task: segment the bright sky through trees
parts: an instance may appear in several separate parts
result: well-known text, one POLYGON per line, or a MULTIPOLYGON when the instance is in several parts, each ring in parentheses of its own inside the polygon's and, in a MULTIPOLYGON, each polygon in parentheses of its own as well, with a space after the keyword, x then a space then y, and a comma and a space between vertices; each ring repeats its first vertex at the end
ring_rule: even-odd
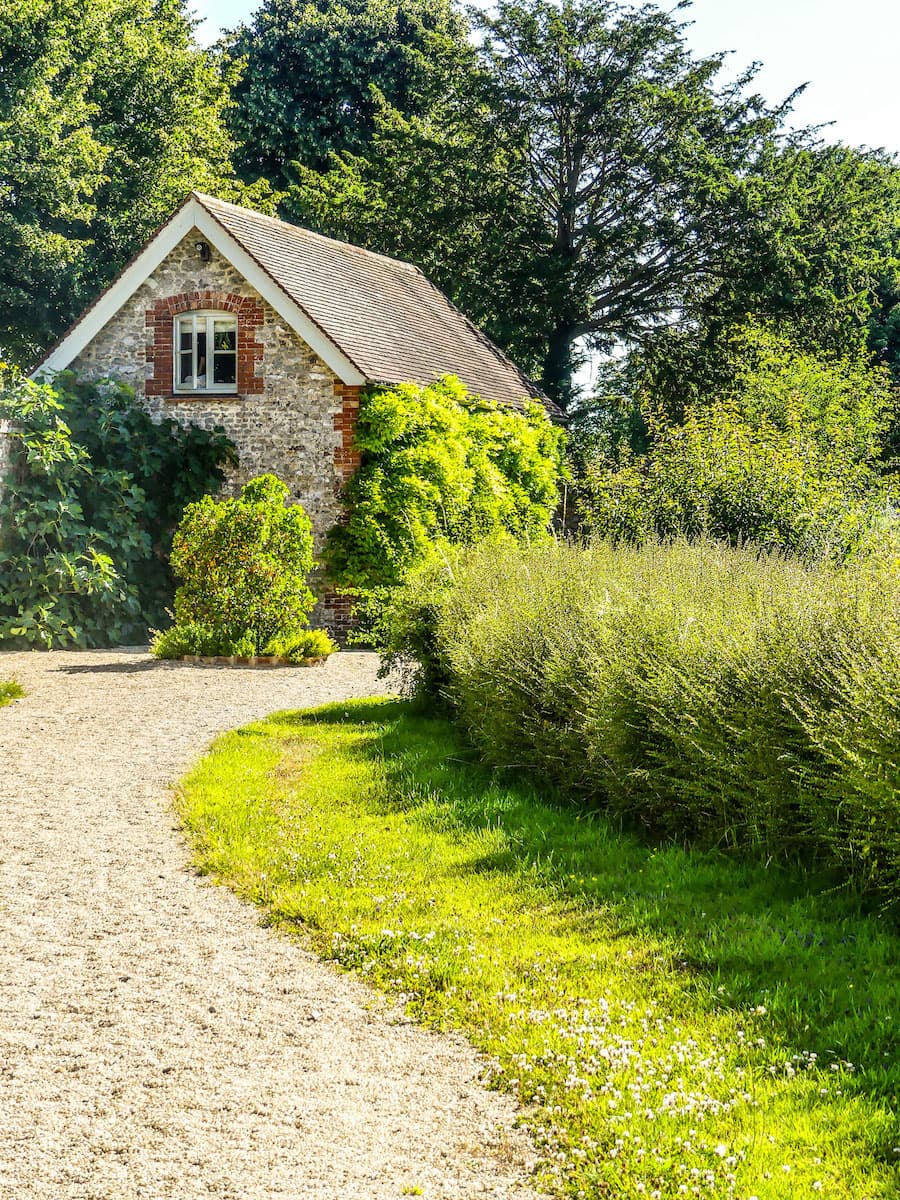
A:
MULTIPOLYGON (((797 101, 795 121, 799 124, 835 123, 823 135, 830 139, 900 151, 900 92, 896 72, 896 55, 900 40, 900 4, 891 0, 790 0, 695 0, 687 14, 695 22, 689 38, 699 54, 732 49, 735 70, 757 60, 765 64, 757 83, 769 102, 781 99, 800 83, 809 82, 808 92, 797 101)), ((248 18, 257 6, 254 0, 195 0, 196 13, 204 21, 197 32, 201 42, 212 43, 223 28, 229 28, 248 18)))

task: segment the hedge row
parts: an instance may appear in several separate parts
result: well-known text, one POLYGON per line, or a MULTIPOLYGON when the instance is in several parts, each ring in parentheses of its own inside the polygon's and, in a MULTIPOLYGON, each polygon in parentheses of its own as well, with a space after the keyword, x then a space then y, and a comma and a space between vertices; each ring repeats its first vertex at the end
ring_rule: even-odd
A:
POLYGON ((555 544, 527 548, 487 546, 408 584, 389 616, 394 651, 413 650, 423 662, 426 682, 449 698, 484 757, 498 766, 523 767, 659 834, 832 867, 859 887, 900 896, 900 570, 889 554, 840 567, 809 568, 784 559, 706 542, 635 549, 555 544))

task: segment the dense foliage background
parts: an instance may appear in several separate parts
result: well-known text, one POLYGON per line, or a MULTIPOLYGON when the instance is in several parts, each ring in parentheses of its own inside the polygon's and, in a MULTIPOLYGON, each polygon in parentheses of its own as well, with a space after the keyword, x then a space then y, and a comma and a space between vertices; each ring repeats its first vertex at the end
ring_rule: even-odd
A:
POLYGON ((157 424, 133 402, 131 389, 114 382, 86 383, 65 372, 57 376, 52 387, 33 383, 6 369, 0 375, 0 418, 12 423, 13 469, 0 494, 0 646, 92 646, 146 641, 147 627, 160 621, 174 589, 168 558, 172 535, 185 504, 215 488, 225 479, 224 468, 233 458, 233 448, 221 431, 209 432, 167 420, 157 424))
POLYGON ((0 356, 27 367, 128 260, 193 187, 265 206, 271 191, 265 183, 248 188, 238 183, 231 164, 235 145, 224 124, 233 77, 196 44, 185 0, 10 0, 0 14, 0 356))
POLYGON ((683 37, 690 10, 624 6, 607 0, 502 0, 491 14, 464 10, 447 0, 269 0, 210 52, 196 46, 186 0, 14 0, 0 16, 0 351, 27 366, 194 185, 271 210, 330 234, 415 261, 563 404, 590 415, 608 411, 610 393, 632 397, 649 388, 673 418, 731 386, 734 356, 723 352, 747 317, 769 324, 813 354, 863 345, 900 378, 900 168, 884 152, 827 143, 818 132, 789 128, 791 98, 768 100, 754 91, 754 71, 726 83, 722 53, 698 59, 683 37), (594 396, 576 371, 584 356, 616 351, 604 384, 594 396))
POLYGON ((843 557, 867 541, 880 526, 895 520, 900 495, 886 470, 885 449, 891 426, 894 391, 887 368, 873 366, 863 348, 844 354, 805 351, 800 344, 756 326, 737 330, 722 351, 730 357, 730 377, 703 401, 695 400, 677 415, 665 410, 658 389, 644 387, 640 413, 629 402, 631 418, 641 421, 640 435, 622 419, 579 428, 581 508, 585 529, 618 542, 660 537, 708 535, 735 544, 747 542, 808 557, 843 557))
MULTIPOLYGON (((756 89, 754 69, 729 80, 724 53, 698 58, 684 38, 689 9, 622 5, 610 0, 502 0, 487 14, 447 0, 263 0, 253 16, 209 52, 198 47, 185 0, 16 0, 0 16, 0 347, 18 365, 28 366, 192 186, 198 186, 417 263, 569 412, 583 527, 622 542, 663 534, 709 535, 812 555, 853 553, 895 522, 900 427, 900 165, 886 152, 828 143, 826 133, 790 127, 792 97, 765 98, 756 89), (590 356, 602 367, 590 386, 578 367, 590 356)), ((533 465, 559 455, 536 426, 469 404, 439 418, 428 394, 399 391, 369 402, 385 433, 363 415, 359 430, 365 463, 348 491, 352 515, 327 548, 333 574, 361 587, 395 580, 442 541, 470 541, 503 528, 527 539, 544 526, 553 504, 550 479, 533 465)))

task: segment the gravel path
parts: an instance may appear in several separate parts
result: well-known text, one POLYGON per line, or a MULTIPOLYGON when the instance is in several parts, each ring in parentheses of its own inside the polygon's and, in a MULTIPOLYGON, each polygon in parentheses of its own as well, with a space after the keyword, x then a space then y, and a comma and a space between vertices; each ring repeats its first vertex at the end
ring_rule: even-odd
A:
POLYGON ((255 910, 186 870, 187 851, 174 825, 166 788, 218 733, 273 712, 379 691, 373 655, 343 652, 321 669, 250 670, 156 663, 141 651, 0 654, 0 678, 18 678, 29 694, 0 715, 0 1196, 24 1200, 83 1200, 313 1197, 370 1200, 416 1194, 428 1197, 529 1196, 527 1142, 513 1127, 513 1103, 478 1086, 479 1059, 465 1042, 421 1031, 381 997, 259 924, 255 910))

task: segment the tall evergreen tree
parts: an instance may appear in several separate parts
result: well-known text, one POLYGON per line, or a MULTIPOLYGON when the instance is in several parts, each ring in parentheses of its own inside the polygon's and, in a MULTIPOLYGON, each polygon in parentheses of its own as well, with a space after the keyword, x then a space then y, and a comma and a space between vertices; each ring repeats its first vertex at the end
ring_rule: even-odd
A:
POLYGON ((419 121, 383 109, 371 147, 317 178, 306 172, 292 199, 323 226, 338 228, 417 259, 523 361, 537 368, 553 398, 567 404, 579 350, 640 336, 685 302, 715 268, 723 238, 742 236, 740 221, 747 215, 736 202, 748 164, 761 154, 776 130, 780 114, 746 91, 750 75, 722 88, 716 83, 723 55, 698 60, 689 52, 679 20, 650 4, 638 9, 604 0, 500 0, 495 14, 475 17, 480 40, 476 67, 453 74, 438 107, 419 121), (473 270, 492 286, 471 285, 473 270), (402 211, 400 232, 390 218, 402 211))
POLYGON ((363 152, 372 135, 377 111, 382 100, 404 113, 424 112, 439 96, 445 61, 465 52, 466 25, 447 0, 263 0, 250 22, 225 37, 224 61, 240 72, 229 117, 231 130, 239 146, 237 160, 243 177, 251 182, 261 176, 284 188, 295 179, 293 164, 317 168, 325 167, 332 152, 363 152))
POLYGON ((880 361, 897 372, 900 323, 897 246, 900 242, 900 167, 882 152, 812 143, 777 149, 761 158, 746 175, 742 196, 752 219, 744 224, 744 237, 723 242, 718 273, 679 313, 679 321, 647 337, 631 365, 638 389, 652 396, 654 405, 676 421, 688 407, 705 404, 729 388, 742 358, 735 351, 735 334, 748 320, 778 331, 809 353, 842 354, 867 342, 880 361))
POLYGON ((193 186, 238 194, 230 163, 232 144, 222 122, 230 92, 212 57, 196 45, 185 0, 15 0, 0 12, 0 347, 6 356, 26 365, 105 283, 193 186))

